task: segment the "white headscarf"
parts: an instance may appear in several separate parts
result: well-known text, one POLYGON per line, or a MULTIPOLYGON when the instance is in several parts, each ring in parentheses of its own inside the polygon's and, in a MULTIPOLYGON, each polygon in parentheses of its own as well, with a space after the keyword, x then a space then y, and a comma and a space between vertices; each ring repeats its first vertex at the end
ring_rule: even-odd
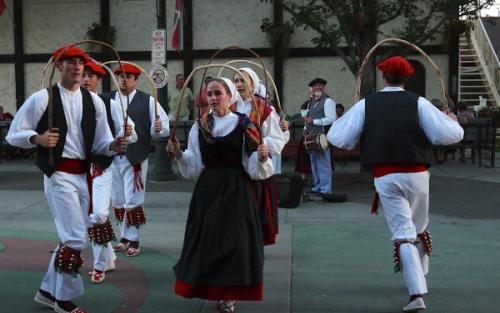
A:
POLYGON ((261 83, 259 77, 255 71, 250 68, 246 67, 245 67, 237 69, 240 71, 242 71, 248 74, 249 75, 252 82, 253 88, 253 93, 255 94, 259 94, 259 87, 261 83))

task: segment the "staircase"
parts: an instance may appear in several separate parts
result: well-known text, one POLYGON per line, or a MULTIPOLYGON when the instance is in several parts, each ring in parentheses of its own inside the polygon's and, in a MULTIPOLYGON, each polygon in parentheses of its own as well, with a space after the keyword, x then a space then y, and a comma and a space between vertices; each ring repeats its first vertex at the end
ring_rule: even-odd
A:
POLYGON ((480 96, 486 100, 486 104, 496 106, 500 105, 500 98, 499 94, 500 84, 500 63, 487 34, 481 19, 480 18, 473 21, 473 28, 470 32, 469 37, 465 34, 461 34, 459 42, 459 81, 458 100, 466 102, 470 108, 480 104, 480 96))

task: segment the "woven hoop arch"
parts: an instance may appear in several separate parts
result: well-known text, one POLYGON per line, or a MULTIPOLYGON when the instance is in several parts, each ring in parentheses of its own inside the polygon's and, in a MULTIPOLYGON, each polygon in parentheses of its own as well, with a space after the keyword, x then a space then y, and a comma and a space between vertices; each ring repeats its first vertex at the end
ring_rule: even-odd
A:
MULTIPOLYGON (((181 102, 188 84, 192 78, 195 73, 200 70, 205 70, 205 75, 208 68, 226 68, 231 70, 241 75, 247 87, 251 86, 249 81, 244 77, 238 69, 229 65, 223 64, 207 64, 199 66, 192 70, 192 71, 186 79, 183 87, 180 93, 177 104, 177 110, 176 115, 173 126, 171 130, 171 138, 175 138, 178 120, 180 112, 182 102, 181 102)), ((252 93, 254 109, 257 115, 257 119, 260 120, 260 114, 256 106, 256 102, 254 97, 252 93)), ((198 113, 198 120, 200 116, 198 113)), ((260 129, 260 125, 259 126, 260 129)))
MULTIPOLYGON (((76 46, 89 43, 103 46, 111 49, 114 53, 118 61, 120 67, 122 67, 121 60, 117 51, 114 47, 107 43, 101 41, 91 40, 85 40, 73 43, 66 46, 56 58, 51 57, 42 72, 40 83, 43 90, 43 83, 45 76, 46 71, 51 63, 53 64, 49 79, 49 82, 48 95, 49 93, 47 109, 48 117, 48 130, 51 131, 53 124, 53 101, 52 88, 51 88, 57 62, 67 50, 71 46, 76 46)), ((48 154, 48 162, 51 167, 53 164, 53 149, 49 149, 48 154)), ((125 118, 124 123, 124 130, 127 126, 127 118, 125 118)))
MULTIPOLYGON (((209 60, 207 64, 211 64, 214 59, 220 54, 224 51, 234 49, 245 51, 249 53, 254 56, 258 60, 261 65, 263 69, 267 71, 264 62, 260 56, 254 51, 248 48, 241 47, 236 45, 231 45, 233 46, 228 46, 220 49, 213 54, 209 60)), ((205 70, 203 74, 199 92, 201 93, 203 84, 204 81, 206 76, 207 70, 205 70)), ((267 91, 268 88, 268 84, 267 77, 265 74, 264 79, 264 84, 267 91)), ((254 97, 251 98, 254 100, 254 97)), ((199 112, 200 108, 198 108, 199 112)), ((251 87, 250 90, 252 90, 251 87)))
MULTIPOLYGON (((157 106, 158 102, 157 97, 157 89, 156 89, 153 81, 149 75, 150 74, 143 69, 143 68, 136 64, 132 62, 126 61, 121 61, 121 63, 126 64, 132 65, 138 68, 139 68, 146 78, 147 82, 148 81, 151 88, 151 95, 153 96, 155 105, 154 108, 155 118, 158 118, 158 111, 157 106)), ((101 64, 107 65, 108 64, 118 63, 118 61, 114 60, 112 61, 108 61, 101 64)), ((128 105, 127 103, 127 107, 128 109, 128 105)))
POLYGON ((370 51, 369 51, 360 67, 357 77, 357 85, 355 98, 355 102, 358 102, 360 99, 361 87, 361 83, 363 75, 369 60, 372 55, 378 47, 386 43, 390 42, 394 42, 403 44, 409 46, 417 51, 431 64, 435 71, 437 75, 440 82, 441 89, 443 100, 443 112, 448 108, 446 93, 444 83, 441 73, 438 67, 435 63, 424 51, 414 44, 402 39, 396 38, 388 38, 383 40, 382 40, 372 47, 370 51))
MULTIPOLYGON (((251 64, 258 67, 262 70, 263 70, 265 76, 267 76, 273 87, 275 93, 278 106, 278 107, 280 111, 280 115, 282 118, 286 115, 281 104, 280 99, 278 92, 277 87, 273 79, 268 70, 264 68, 259 64, 255 62, 247 60, 234 60, 227 62, 224 64, 228 65, 236 63, 246 63, 251 64)), ((221 76, 222 72, 223 72, 224 68, 221 68, 219 71, 218 76, 221 76)))

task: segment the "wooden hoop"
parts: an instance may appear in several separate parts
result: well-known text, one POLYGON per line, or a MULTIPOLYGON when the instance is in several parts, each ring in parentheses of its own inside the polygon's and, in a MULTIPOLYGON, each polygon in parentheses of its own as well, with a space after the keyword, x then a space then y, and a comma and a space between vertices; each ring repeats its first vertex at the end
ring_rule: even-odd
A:
MULTIPOLYGON (((251 64, 258 67, 263 70, 264 73, 268 78, 270 80, 275 92, 277 103, 280 111, 280 115, 282 118, 286 115, 281 105, 280 98, 278 92, 277 87, 272 77, 268 71, 259 64, 255 62, 247 60, 234 60, 224 63, 228 65, 235 63, 246 63, 251 64)), ((219 71, 218 76, 221 76, 222 72, 223 72, 224 68, 221 68, 219 71)))
MULTIPOLYGON (((143 68, 136 64, 132 62, 126 61, 121 61, 121 63, 126 64, 132 65, 140 69, 141 71, 145 76, 150 85, 151 89, 151 93, 154 99, 155 106, 154 107, 155 118, 158 118, 158 114, 157 103, 158 103, 157 96, 157 90, 155 87, 153 80, 149 77, 149 73, 144 70, 143 68)), ((101 64, 108 65, 106 64, 118 63, 118 61, 114 60, 110 61, 108 61, 101 64)), ((127 103, 127 107, 128 109, 128 105, 127 103)))
MULTIPOLYGON (((117 51, 114 47, 107 43, 101 41, 91 40, 85 40, 73 43, 66 46, 56 58, 52 57, 49 60, 48 64, 44 68, 41 78, 41 85, 43 88, 43 82, 46 71, 50 62, 53 62, 51 73, 49 78, 48 99, 47 111, 48 115, 48 130, 51 131, 53 124, 53 105, 52 84, 53 78, 55 71, 56 63, 69 48, 71 46, 76 46, 88 43, 95 44, 107 47, 113 51, 117 58, 120 67, 122 67, 121 60, 117 51)), ((49 149, 48 154, 48 161, 49 165, 53 166, 53 149, 49 149)), ((125 130, 127 126, 127 118, 125 118, 124 123, 125 130)))
MULTIPOLYGON (((236 49, 241 50, 248 52, 252 55, 258 59, 263 68, 267 70, 265 66, 264 62, 260 56, 254 51, 248 48, 245 48, 235 45, 231 46, 228 46, 220 49, 213 54, 209 60, 207 64, 211 64, 211 63, 218 55, 224 51, 232 49, 236 49)), ((203 84, 206 76, 207 70, 205 70, 202 77, 202 81, 201 81, 199 93, 201 93, 203 84)), ((268 87, 267 76, 264 77, 264 83, 267 91, 268 87)), ((253 91, 251 88, 249 89, 253 91)), ((199 112, 200 108, 198 108, 199 112)), ((254 97, 251 98, 254 99, 254 97)))
POLYGON ((414 44, 402 39, 396 38, 388 38, 383 40, 382 40, 372 47, 370 51, 369 51, 360 67, 357 77, 357 85, 355 98, 355 102, 358 102, 360 99, 361 87, 361 83, 364 72, 368 63, 369 59, 377 48, 383 44, 390 42, 395 42, 403 44, 408 46, 414 49, 420 53, 423 57, 427 59, 434 69, 439 79, 443 98, 443 112, 448 108, 448 103, 443 79, 440 71, 438 67, 435 63, 424 51, 414 44))
MULTIPOLYGON (((180 112, 182 101, 183 96, 189 82, 192 78, 195 73, 200 70, 205 69, 205 73, 208 68, 213 68, 218 67, 227 68, 239 74, 243 79, 247 86, 247 88, 251 86, 249 81, 244 77, 238 69, 229 65, 223 64, 207 64, 199 66, 192 70, 192 71, 186 79, 183 87, 180 93, 179 98, 177 104, 177 109, 176 116, 174 122, 173 128, 171 130, 171 138, 175 138, 178 120, 180 112)), ((260 114, 256 106, 256 101, 252 92, 252 97, 254 108, 256 112, 258 121, 260 121, 260 114)), ((198 120, 200 116, 198 113, 198 120)))

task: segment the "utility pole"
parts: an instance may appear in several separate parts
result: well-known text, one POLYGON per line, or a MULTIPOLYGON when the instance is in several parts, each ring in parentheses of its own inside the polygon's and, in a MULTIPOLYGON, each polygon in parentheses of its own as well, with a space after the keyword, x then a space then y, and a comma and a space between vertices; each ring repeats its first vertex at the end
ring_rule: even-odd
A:
MULTIPOLYGON (((171 181, 177 178, 172 168, 172 160, 165 150, 166 144, 168 140, 166 137, 155 141, 155 161, 151 178, 152 181, 171 181)), ((166 12, 166 0, 157 0, 157 25, 158 29, 164 29, 166 34, 167 23, 166 12)), ((168 93, 168 84, 158 89, 158 101, 167 113, 168 93)), ((165 58, 165 62, 161 65, 167 68, 166 55, 165 58)), ((166 40, 165 42, 165 56, 166 54, 166 40)))

